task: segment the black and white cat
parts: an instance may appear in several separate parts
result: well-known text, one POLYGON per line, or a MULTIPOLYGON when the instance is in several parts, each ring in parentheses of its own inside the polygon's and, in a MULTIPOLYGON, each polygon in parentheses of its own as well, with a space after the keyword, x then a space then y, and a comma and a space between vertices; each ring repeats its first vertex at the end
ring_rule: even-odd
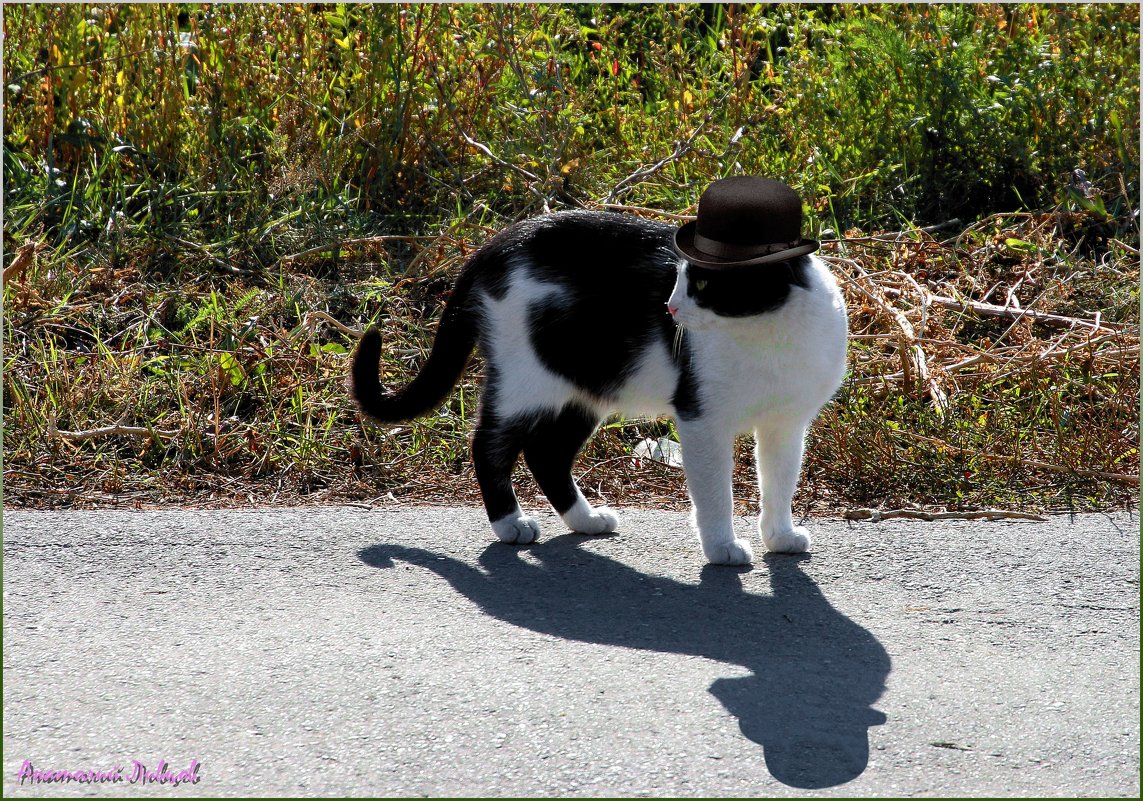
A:
POLYGON ((696 525, 706 559, 717 564, 750 564, 751 545, 733 534, 732 470, 735 435, 753 430, 762 500, 761 537, 769 551, 802 552, 810 548, 810 534, 792 521, 791 502, 800 472, 806 428, 840 385, 846 366, 847 316, 837 284, 821 260, 806 253, 784 261, 724 269, 697 265, 675 252, 675 227, 615 213, 572 211, 546 215, 515 224, 491 240, 464 265, 442 317, 430 355, 417 377, 401 391, 385 394, 377 378, 382 341, 376 328, 365 333, 353 360, 351 390, 362 411, 381 422, 404 421, 428 412, 444 402, 477 345, 487 364, 478 424, 471 444, 475 470, 492 528, 499 540, 526 545, 538 537, 538 524, 520 509, 509 478, 521 453, 548 500, 571 531, 594 535, 615 531, 619 523, 611 508, 590 506, 571 476, 574 459, 603 418, 616 411, 637 415, 674 415, 696 525))

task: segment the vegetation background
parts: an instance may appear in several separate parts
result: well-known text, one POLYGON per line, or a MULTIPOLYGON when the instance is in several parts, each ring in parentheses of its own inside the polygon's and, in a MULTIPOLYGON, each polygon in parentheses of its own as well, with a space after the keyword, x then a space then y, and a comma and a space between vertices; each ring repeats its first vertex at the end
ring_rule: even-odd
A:
MULTIPOLYGON (((747 172, 775 176, 795 186, 849 299, 854 335, 848 381, 813 429, 797 512, 822 514, 856 507, 1049 510, 1132 506, 1138 487, 1139 7, 1135 5, 139 5, 4 5, 4 485, 6 506, 71 506, 477 499, 466 447, 480 379, 478 363, 436 416, 390 429, 361 424, 343 385, 356 332, 377 322, 387 331, 386 380, 406 381, 425 353, 451 280, 467 255, 500 228, 526 216, 569 207, 608 208, 678 222, 714 178, 747 172)), ((618 503, 685 504, 681 471, 631 454, 644 437, 671 436, 669 420, 618 420, 604 426, 579 463, 585 491, 618 503)), ((758 503, 744 438, 736 478, 742 512, 758 503)))

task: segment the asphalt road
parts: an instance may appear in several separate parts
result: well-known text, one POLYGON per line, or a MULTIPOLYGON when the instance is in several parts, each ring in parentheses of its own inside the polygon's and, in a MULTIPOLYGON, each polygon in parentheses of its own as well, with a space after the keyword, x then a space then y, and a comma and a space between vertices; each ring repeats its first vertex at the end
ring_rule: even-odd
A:
POLYGON ((752 569, 706 567, 683 514, 624 509, 619 534, 600 538, 558 535, 554 516, 541 516, 542 541, 523 550, 494 542, 479 509, 398 508, 229 511, 5 513, 3 534, 4 796, 557 795, 784 796, 788 795, 1139 796, 1139 519, 1133 514, 1054 517, 1047 523, 811 521, 816 550, 810 555, 761 558, 752 569), (122 782, 35 783, 20 771, 93 770, 116 774, 122 782), (195 784, 132 783, 136 761, 154 772, 161 762, 195 784))

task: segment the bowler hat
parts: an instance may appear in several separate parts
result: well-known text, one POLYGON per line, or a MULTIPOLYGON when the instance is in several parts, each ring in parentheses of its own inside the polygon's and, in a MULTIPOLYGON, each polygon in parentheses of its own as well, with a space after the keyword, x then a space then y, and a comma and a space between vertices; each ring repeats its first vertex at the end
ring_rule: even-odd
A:
POLYGON ((704 267, 718 269, 780 262, 815 251, 821 246, 818 241, 802 237, 802 203, 797 193, 781 182, 758 176, 736 176, 715 181, 700 196, 696 220, 685 224, 675 232, 673 245, 675 251, 689 262, 704 267))

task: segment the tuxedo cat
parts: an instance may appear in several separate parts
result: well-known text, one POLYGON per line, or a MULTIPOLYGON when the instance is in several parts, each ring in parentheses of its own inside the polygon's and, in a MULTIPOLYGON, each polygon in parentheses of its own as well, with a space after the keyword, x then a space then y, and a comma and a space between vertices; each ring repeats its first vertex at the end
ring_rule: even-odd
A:
POLYGON ((509 478, 520 453, 549 501, 571 531, 594 535, 615 531, 619 522, 610 508, 590 506, 572 476, 573 461, 602 419, 616 411, 637 415, 671 414, 676 420, 695 524, 706 559, 715 564, 750 564, 751 545, 733 534, 732 470, 735 435, 753 430, 762 500, 761 537, 771 552, 807 551, 811 536, 792 521, 791 502, 799 475, 807 426, 840 385, 845 369, 848 319, 835 279, 819 259, 806 253, 781 261, 724 268, 718 259, 702 266, 680 255, 675 227, 610 212, 566 211, 521 221, 497 235, 466 262, 445 308, 430 355, 416 378, 402 389, 387 395, 378 381, 381 335, 375 328, 364 334, 352 363, 351 391, 363 412, 381 422, 402 421, 427 413, 442 403, 458 379, 474 347, 479 346, 487 364, 478 424, 471 443, 474 467, 492 528, 499 540, 526 545, 538 537, 538 524, 520 509, 509 478))

